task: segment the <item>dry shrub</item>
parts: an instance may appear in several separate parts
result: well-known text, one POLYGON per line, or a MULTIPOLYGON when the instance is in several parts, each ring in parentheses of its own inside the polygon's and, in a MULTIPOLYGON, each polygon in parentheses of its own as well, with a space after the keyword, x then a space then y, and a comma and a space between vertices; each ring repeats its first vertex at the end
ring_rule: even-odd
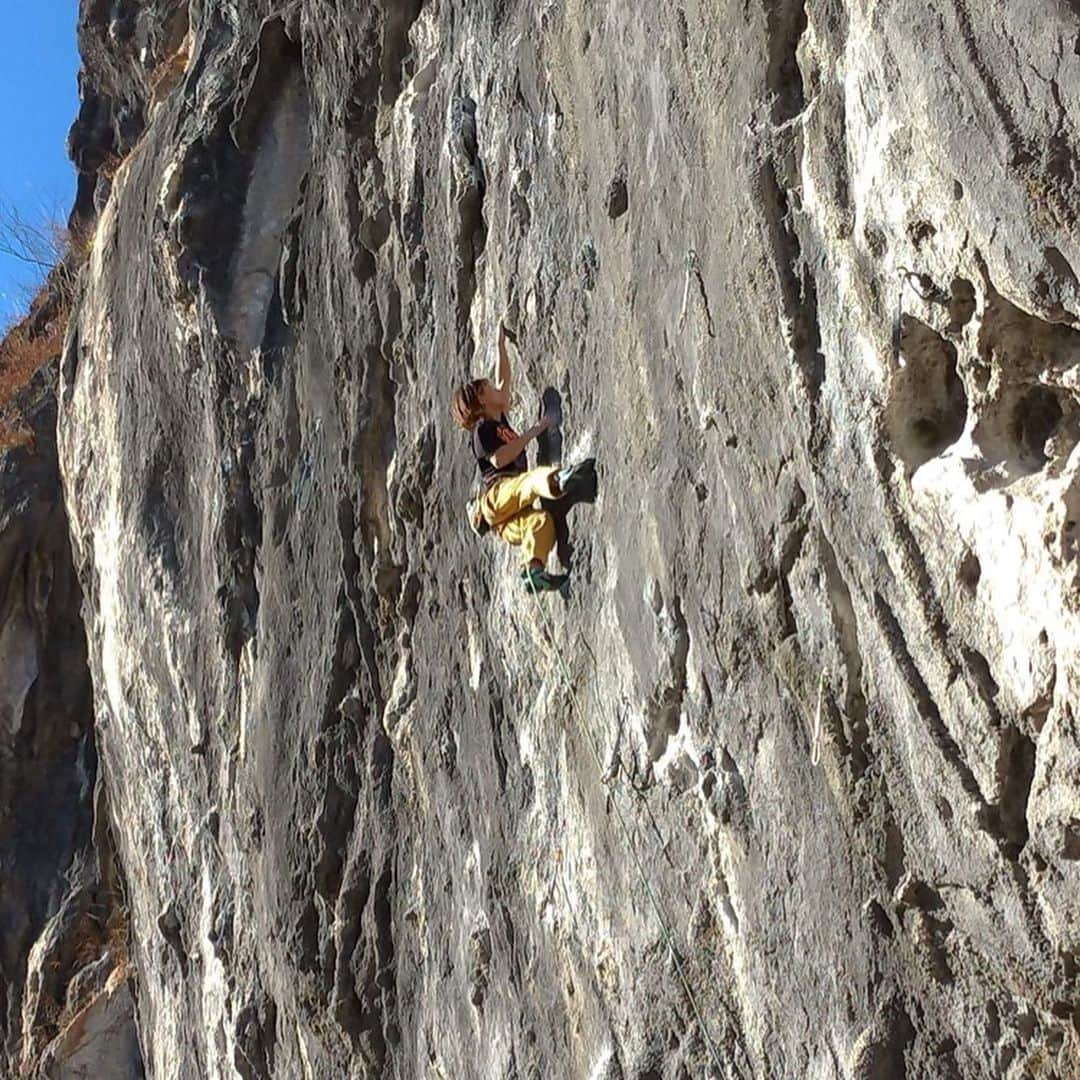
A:
POLYGON ((7 405, 42 366, 59 355, 62 349, 67 322, 67 312, 58 312, 56 317, 49 322, 45 331, 32 337, 28 326, 29 320, 25 320, 13 328, 0 344, 0 405, 7 405))
POLYGON ((70 971, 74 973, 95 962, 103 955, 107 947, 105 930, 100 920, 90 913, 83 913, 73 935, 73 951, 70 963, 70 971))
POLYGON ((129 961, 129 914, 126 908, 119 905, 113 907, 105 927, 105 939, 116 968, 126 973, 129 961))
POLYGON ((61 306, 65 308, 65 317, 73 302, 76 288, 82 268, 88 263, 93 252, 96 235, 95 229, 85 224, 65 229, 63 237, 66 249, 66 256, 58 266, 59 279, 55 288, 61 306))
POLYGON ((24 1045, 20 1072, 22 1076, 33 1076, 36 1072, 35 1063, 45 1048, 58 1033, 62 1026, 64 1009, 62 1004, 54 999, 51 995, 43 994, 38 1002, 29 1045, 24 1045))
MULTIPOLYGON (((50 994, 42 993, 37 1002, 30 1042, 23 1050, 23 1075, 35 1075, 34 1065, 49 1042, 73 1023, 100 992, 101 987, 90 985, 75 1000, 71 1000, 71 982, 81 970, 108 954, 111 960, 111 971, 105 986, 106 991, 129 978, 129 924, 127 909, 117 904, 112 908, 104 927, 93 915, 85 914, 76 928, 70 959, 66 961, 65 979, 68 1000, 59 1002, 50 994)), ((60 969, 61 962, 58 958, 53 961, 53 968, 60 969)))
POLYGON ((27 426, 21 415, 15 412, 0 414, 0 452, 31 446, 34 441, 33 433, 27 426))
POLYGON ((0 344, 0 451, 28 445, 33 441, 33 437, 16 404, 17 395, 26 387, 37 372, 61 353, 67 326, 67 312, 66 307, 48 322, 44 331, 35 335, 31 333, 29 318, 14 326, 0 344))
POLYGON ((33 435, 18 408, 16 399, 38 371, 61 354, 80 272, 93 250, 94 231, 88 226, 52 226, 52 241, 57 253, 57 262, 31 304, 29 315, 11 327, 0 343, 0 452, 33 443, 33 435))

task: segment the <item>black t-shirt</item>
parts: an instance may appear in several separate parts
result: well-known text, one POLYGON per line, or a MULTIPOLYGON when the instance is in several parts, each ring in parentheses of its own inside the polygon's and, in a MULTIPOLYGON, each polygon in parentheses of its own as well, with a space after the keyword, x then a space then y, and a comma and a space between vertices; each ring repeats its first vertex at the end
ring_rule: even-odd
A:
POLYGON ((489 488, 499 479, 527 471, 527 459, 524 451, 512 462, 500 469, 496 468, 491 458, 500 447, 517 439, 518 435, 510 426, 504 413, 499 420, 486 419, 477 424, 472 436, 472 448, 480 469, 485 488, 489 488))

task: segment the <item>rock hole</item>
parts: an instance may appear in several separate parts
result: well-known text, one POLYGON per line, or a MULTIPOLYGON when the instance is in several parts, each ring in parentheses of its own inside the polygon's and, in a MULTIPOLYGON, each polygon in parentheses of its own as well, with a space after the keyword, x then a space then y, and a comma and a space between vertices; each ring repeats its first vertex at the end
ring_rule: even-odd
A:
POLYGON ((1038 1028, 1038 1022, 1033 1012, 1029 1011, 1025 1011, 1016 1018, 1015 1025, 1017 1033, 1024 1042, 1030 1041, 1034 1036, 1038 1028))
POLYGON ((1053 1003, 1050 1011, 1057 1019, 1066 1020, 1070 1020, 1072 1016, 1074 1007, 1071 1002, 1060 1000, 1053 1003))
POLYGON ((1080 860, 1080 820, 1073 818, 1063 826, 1062 858, 1073 861, 1080 860))
POLYGON ((953 279, 950 288, 950 298, 948 304, 948 310, 950 319, 948 332, 954 334, 958 333, 971 321, 976 309, 976 296, 974 286, 969 280, 957 277, 953 279))
POLYGON ((617 174, 610 183, 607 194, 607 215, 613 221, 625 214, 628 208, 628 194, 625 176, 617 174))
POLYGON ((936 227, 932 224, 922 220, 910 223, 907 230, 909 238, 916 248, 920 248, 927 240, 931 239, 936 235, 937 231, 936 227))
POLYGON ((1067 380, 1080 360, 1080 332, 1062 324, 1037 318, 1014 306, 988 285, 978 335, 979 361, 989 369, 988 384, 991 398, 980 402, 971 435, 989 465, 998 465, 1006 481, 1043 469, 1050 458, 1067 455, 1077 442, 1073 423, 1077 407, 1073 395, 1055 385, 1067 380))
POLYGON ((904 315, 901 332, 901 352, 906 364, 894 377, 886 412, 886 422, 894 450, 904 462, 910 474, 928 461, 940 455, 959 439, 966 423, 968 402, 963 383, 958 373, 956 348, 930 327, 910 315, 904 315))
POLYGON ((1022 456, 1037 464, 1040 469, 1047 462, 1046 443, 1054 433, 1064 413, 1055 393, 1047 387, 1037 386, 1028 391, 1015 406, 1012 418, 1011 433, 1022 456))
POLYGON ((906 1063, 907 1050, 915 1038, 915 1028, 906 1011, 895 1000, 883 1011, 881 1036, 869 1043, 860 1054, 852 1074, 867 1080, 905 1080, 909 1075, 906 1063))
POLYGON ((871 899, 866 906, 866 911, 871 930, 877 935, 888 940, 893 937, 894 931, 892 923, 882 905, 875 899, 871 899))
POLYGON ((909 874, 905 874, 896 890, 896 899, 899 907, 927 912, 941 911, 944 907, 944 903, 939 892, 926 882, 909 874))
POLYGON ((962 183, 958 180, 954 180, 952 187, 952 194, 955 201, 959 201, 963 199, 965 191, 962 183))
POLYGON ((1034 742, 1015 727, 1010 726, 1003 733, 1000 745, 996 772, 998 792, 997 811, 1000 836, 1010 857, 1016 858, 1024 848, 1029 838, 1027 811, 1029 796, 1035 770, 1036 750, 1034 742))
POLYGON ((981 564, 976 554, 969 550, 962 559, 957 574, 958 583, 966 590, 971 593, 975 592, 981 577, 981 564))

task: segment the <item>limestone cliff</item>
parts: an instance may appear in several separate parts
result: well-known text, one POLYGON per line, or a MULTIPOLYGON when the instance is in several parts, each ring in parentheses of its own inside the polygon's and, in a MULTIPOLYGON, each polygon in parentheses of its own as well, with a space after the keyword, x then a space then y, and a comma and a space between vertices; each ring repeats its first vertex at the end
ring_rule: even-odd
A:
POLYGON ((1074 1, 696 0, 660 5, 577 0, 83 1, 84 109, 71 137, 95 242, 60 370, 59 453, 88 639, 100 776, 130 911, 130 961, 145 1070, 152 1077, 964 1077, 1067 1077, 1080 1069, 1078 634, 1080 627, 1080 239, 1077 230, 1080 14, 1074 1), (475 467, 447 409, 453 384, 489 366, 502 312, 518 327, 517 420, 528 424, 544 391, 562 401, 556 454, 599 459, 600 498, 569 516, 573 581, 565 597, 525 596, 506 545, 471 536, 462 511, 475 467))
POLYGON ((29 1075, 67 1061, 72 1069, 106 1059, 116 1080, 138 1073, 139 1052, 129 989, 122 879, 115 864, 102 790, 98 787, 91 684, 81 612, 81 595, 73 565, 56 450, 55 363, 38 372, 12 403, 21 409, 27 441, 0 454, 0 566, 3 570, 0 598, 0 864, 4 869, 0 899, 0 1069, 4 1076, 29 1075))

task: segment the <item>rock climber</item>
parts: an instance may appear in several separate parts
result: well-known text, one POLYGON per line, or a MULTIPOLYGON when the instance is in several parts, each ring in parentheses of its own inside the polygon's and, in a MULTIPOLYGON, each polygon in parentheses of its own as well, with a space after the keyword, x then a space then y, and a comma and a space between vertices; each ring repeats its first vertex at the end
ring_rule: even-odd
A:
POLYGON ((503 540, 521 549, 524 565, 520 576, 527 590, 535 592, 560 590, 569 576, 547 571, 547 561, 556 541, 556 528, 551 514, 537 503, 566 498, 584 483, 595 482, 594 464, 591 460, 575 468, 561 469, 558 465, 528 468, 526 447, 552 426, 552 417, 542 410, 539 421, 519 436, 505 416, 511 400, 511 374, 507 342, 516 343, 516 338, 502 321, 499 327, 495 379, 477 378, 454 390, 452 405, 453 418, 472 436, 472 448, 483 482, 482 494, 468 506, 471 527, 480 535, 492 528, 503 540))

